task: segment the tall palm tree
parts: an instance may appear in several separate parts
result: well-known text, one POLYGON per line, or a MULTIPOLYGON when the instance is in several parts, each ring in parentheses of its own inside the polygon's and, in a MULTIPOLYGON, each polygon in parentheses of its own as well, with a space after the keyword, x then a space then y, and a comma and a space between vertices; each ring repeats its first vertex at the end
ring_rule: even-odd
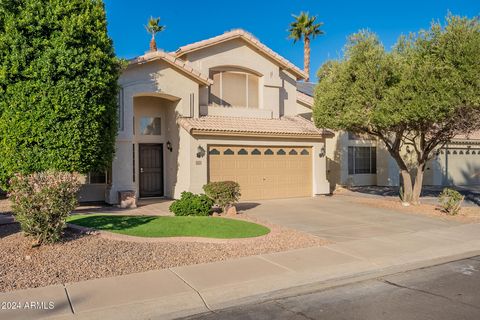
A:
POLYGON ((310 17, 308 12, 301 12, 298 16, 292 15, 295 19, 290 25, 289 33, 289 38, 293 39, 294 43, 303 39, 304 43, 304 70, 307 76, 305 81, 309 82, 310 68, 310 41, 320 35, 325 33, 320 29, 323 24, 323 22, 316 23, 317 16, 310 17))
POLYGON ((155 39, 155 35, 160 32, 161 32, 166 28, 164 27, 166 26, 160 25, 160 17, 156 18, 151 17, 148 22, 148 23, 145 27, 148 33, 150 33, 152 36, 150 43, 150 51, 157 51, 157 48, 155 39))

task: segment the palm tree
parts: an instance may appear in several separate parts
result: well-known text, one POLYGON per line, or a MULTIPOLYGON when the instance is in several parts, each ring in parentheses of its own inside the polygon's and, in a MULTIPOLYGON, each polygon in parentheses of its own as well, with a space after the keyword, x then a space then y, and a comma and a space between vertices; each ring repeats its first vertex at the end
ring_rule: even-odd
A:
POLYGON ((164 27, 166 26, 160 25, 160 17, 156 18, 151 17, 148 22, 148 23, 145 27, 148 33, 150 33, 152 36, 150 43, 150 51, 157 51, 157 48, 155 39, 155 35, 160 32, 161 32, 166 28, 164 27))
POLYGON ((301 12, 298 16, 292 15, 295 20, 290 25, 289 33, 289 38, 293 39, 294 43, 303 39, 304 43, 304 70, 307 76, 305 81, 309 82, 310 68, 310 41, 320 35, 325 33, 320 29, 324 22, 316 23, 317 16, 310 17, 308 12, 301 12))

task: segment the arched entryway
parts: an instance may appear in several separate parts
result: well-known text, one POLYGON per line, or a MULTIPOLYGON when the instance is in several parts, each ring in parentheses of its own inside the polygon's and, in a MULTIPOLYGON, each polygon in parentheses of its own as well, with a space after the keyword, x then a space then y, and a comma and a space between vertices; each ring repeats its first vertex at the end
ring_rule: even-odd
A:
POLYGON ((135 94, 133 104, 133 127, 132 150, 132 178, 137 190, 137 194, 140 198, 172 196, 172 187, 176 182, 176 178, 179 138, 178 129, 176 123, 176 107, 180 99, 170 95, 158 93, 135 94))

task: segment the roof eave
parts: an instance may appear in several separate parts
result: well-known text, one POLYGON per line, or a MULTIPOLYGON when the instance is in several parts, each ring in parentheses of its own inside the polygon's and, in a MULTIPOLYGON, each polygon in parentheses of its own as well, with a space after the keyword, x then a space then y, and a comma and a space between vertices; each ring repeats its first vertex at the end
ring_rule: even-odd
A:
POLYGON ((263 44, 257 39, 253 40, 246 36, 247 32, 245 31, 240 32, 235 30, 230 36, 220 39, 204 45, 198 45, 187 48, 192 45, 188 45, 181 47, 175 51, 175 57, 181 57, 186 54, 220 44, 231 40, 240 38, 261 51, 275 61, 286 70, 290 72, 296 76, 296 80, 302 80, 307 79, 307 75, 304 71, 293 65, 293 63, 289 62, 278 54, 263 44))
POLYGON ((159 54, 148 54, 141 56, 137 57, 128 61, 128 66, 140 65, 143 64, 159 60, 161 60, 165 62, 191 77, 201 84, 208 86, 213 84, 213 80, 209 78, 202 77, 200 73, 192 69, 190 71, 180 65, 175 63, 175 60, 166 59, 165 55, 159 54))
POLYGON ((252 132, 230 131, 209 130, 199 129, 190 129, 189 131, 191 135, 202 136, 211 136, 234 137, 254 137, 271 138, 294 139, 319 140, 323 139, 330 136, 329 134, 311 134, 289 133, 284 133, 262 132, 252 132))

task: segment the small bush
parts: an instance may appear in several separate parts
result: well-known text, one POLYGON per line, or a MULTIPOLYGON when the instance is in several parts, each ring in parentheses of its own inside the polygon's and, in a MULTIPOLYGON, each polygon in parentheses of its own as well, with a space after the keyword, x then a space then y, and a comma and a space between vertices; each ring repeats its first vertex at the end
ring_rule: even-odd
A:
POLYGON ((225 212, 228 207, 236 203, 239 199, 241 195, 240 192, 240 187, 238 183, 233 181, 222 181, 218 182, 211 182, 203 186, 203 191, 204 189, 206 195, 214 201, 216 205, 220 206, 225 212))
POLYGON ((460 210, 463 199, 464 201, 464 196, 463 196, 457 191, 449 188, 445 188, 442 192, 439 197, 439 200, 442 210, 446 213, 450 215, 457 215, 460 210))
POLYGON ((35 238, 38 245, 45 243, 52 243, 57 241, 62 237, 62 232, 66 225, 66 219, 72 210, 76 209, 77 203, 77 193, 80 187, 80 175, 73 173, 69 173, 50 170, 45 172, 35 173, 28 175, 17 174, 10 181, 10 199, 12 202, 12 207, 16 220, 19 222, 24 233, 35 238))
POLYGON ((190 192, 182 192, 180 199, 176 200, 170 205, 169 210, 175 214, 175 216, 208 216, 212 209, 213 204, 214 204, 212 200, 204 194, 194 194, 190 192))

